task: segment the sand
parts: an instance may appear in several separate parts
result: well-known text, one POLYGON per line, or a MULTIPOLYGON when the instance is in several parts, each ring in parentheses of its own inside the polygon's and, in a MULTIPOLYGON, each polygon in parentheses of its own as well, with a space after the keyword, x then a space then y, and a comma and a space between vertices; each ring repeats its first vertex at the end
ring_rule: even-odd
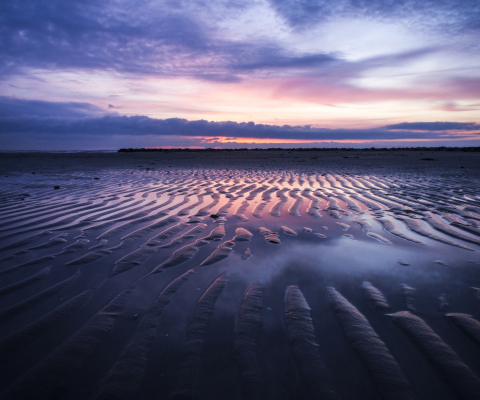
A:
POLYGON ((445 400, 476 397, 480 383, 480 252, 480 158, 477 153, 457 151, 311 151, 279 150, 274 151, 118 153, 3 153, 0 157, 0 359, 0 399, 115 399, 119 398, 266 399, 362 399, 409 398, 445 400))

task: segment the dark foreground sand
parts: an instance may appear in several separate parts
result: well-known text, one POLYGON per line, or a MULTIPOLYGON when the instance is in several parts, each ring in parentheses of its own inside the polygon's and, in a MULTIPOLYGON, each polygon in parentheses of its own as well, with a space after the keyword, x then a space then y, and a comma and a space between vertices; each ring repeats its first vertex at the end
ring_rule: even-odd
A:
POLYGON ((480 386, 480 153, 415 151, 353 151, 306 152, 285 150, 245 152, 79 153, 0 154, 0 355, 1 359, 0 390, 2 399, 322 399, 479 399, 480 386))

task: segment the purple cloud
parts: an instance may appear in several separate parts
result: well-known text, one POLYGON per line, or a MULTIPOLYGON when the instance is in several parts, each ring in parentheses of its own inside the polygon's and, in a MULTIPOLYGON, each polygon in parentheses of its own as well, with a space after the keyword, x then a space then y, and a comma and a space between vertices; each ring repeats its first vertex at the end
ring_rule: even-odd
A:
MULTIPOLYGON (((59 0, 52 0, 46 3, 35 0, 5 0, 0 3, 0 74, 4 79, 12 74, 27 73, 31 68, 117 71, 125 74, 193 77, 205 80, 228 82, 238 82, 256 71, 272 72, 305 70, 312 74, 323 75, 325 70, 334 73, 341 67, 350 73, 382 64, 382 59, 348 63, 334 52, 304 52, 287 49, 274 37, 256 37, 233 40, 221 39, 208 20, 217 21, 223 19, 223 14, 239 8, 250 6, 249 2, 218 1, 209 6, 202 2, 187 5, 165 2, 160 8, 154 4, 144 5, 140 12, 136 4, 111 0, 97 1, 92 0, 66 2, 59 0), (200 6, 204 12, 208 9, 208 19, 197 16, 200 6)), ((363 2, 345 0, 336 2, 305 0, 297 1, 271 0, 276 11, 295 26, 310 21, 320 21, 342 15, 376 17, 383 20, 387 15, 394 20, 399 14, 406 18, 412 17, 414 11, 422 15, 434 10, 439 24, 448 16, 466 29, 477 29, 480 25, 480 11, 470 1, 446 0, 439 2, 395 2, 379 0, 363 2)), ((406 62, 405 53, 390 57, 392 62, 406 62)), ((420 57, 432 49, 422 49, 411 53, 408 57, 420 57)))
MULTIPOLYGON (((206 80, 236 82, 241 80, 240 74, 249 73, 253 70, 313 68, 336 59, 335 55, 320 53, 297 53, 285 49, 274 41, 266 38, 249 41, 231 41, 219 39, 211 26, 199 18, 191 8, 166 3, 149 11, 148 4, 139 16, 138 7, 134 4, 111 1, 96 1, 68 2, 53 0, 45 3, 34 0, 6 0, 0 3, 0 73, 3 78, 27 71, 31 68, 55 69, 112 70, 128 74, 195 77, 206 80)), ((240 6, 232 2, 225 2, 222 7, 212 7, 212 18, 221 18, 220 11, 240 6)))
POLYGON ((473 122, 471 123, 449 122, 414 122, 410 123, 406 122, 407 123, 403 123, 388 125, 384 126, 385 129, 392 130, 409 130, 432 131, 445 131, 452 130, 475 131, 480 131, 480 125, 473 122))
POLYGON ((334 2, 327 0, 269 0, 276 11, 292 26, 300 30, 306 27, 342 17, 353 18, 371 18, 396 22, 400 20, 406 20, 410 23, 438 29, 450 28, 450 33, 463 32, 467 30, 478 30, 480 26, 480 9, 477 0, 425 0, 421 1, 413 0, 396 1, 384 0, 339 0, 334 2))
POLYGON ((109 113, 103 113, 99 107, 86 103, 62 103, 13 99, 6 97, 0 97, 0 135, 27 134, 31 136, 46 135, 53 137, 66 137, 77 135, 92 135, 101 137, 120 136, 132 137, 150 135, 156 136, 189 137, 203 138, 208 137, 226 137, 279 140, 285 139, 322 141, 327 140, 373 140, 462 139, 476 137, 480 138, 480 127, 474 123, 441 122, 433 123, 418 122, 389 125, 380 128, 364 129, 332 129, 314 128, 308 125, 302 126, 256 124, 252 122, 239 122, 227 121, 217 122, 202 120, 190 121, 178 118, 156 119, 145 116, 125 116, 109 113), (463 134, 453 134, 448 130, 464 130, 463 134))
POLYGON ((27 100, 4 96, 0 96, 0 118, 16 118, 20 119, 24 117, 45 117, 60 116, 64 118, 77 118, 96 115, 104 113, 103 109, 90 103, 80 102, 53 102, 38 100, 27 100))

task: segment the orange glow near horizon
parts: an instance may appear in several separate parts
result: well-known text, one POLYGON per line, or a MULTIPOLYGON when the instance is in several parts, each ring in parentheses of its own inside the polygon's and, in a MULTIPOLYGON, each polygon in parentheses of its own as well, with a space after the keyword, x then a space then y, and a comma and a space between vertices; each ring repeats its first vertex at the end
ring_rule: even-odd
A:
MULTIPOLYGON (((412 147, 412 143, 420 144, 432 141, 429 139, 407 139, 401 140, 379 139, 345 139, 311 140, 279 139, 222 137, 182 137, 186 139, 198 140, 200 145, 180 145, 176 146, 172 145, 158 146, 140 146, 149 149, 196 149, 200 150, 208 148, 218 149, 240 147, 243 145, 254 145, 270 147, 285 147, 285 145, 290 145, 290 147, 302 147, 308 145, 311 147, 336 146, 342 147, 342 145, 365 145, 365 147, 370 147, 370 145, 381 146, 388 146, 390 142, 395 147, 402 146, 402 143, 409 143, 406 147, 412 147)), ((437 142, 447 142, 452 140, 450 137, 443 139, 436 139, 437 142)), ((471 140, 471 138, 456 139, 460 145, 464 141, 471 140)))
MULTIPOLYGON (((390 142, 393 140, 387 139, 367 139, 361 140, 345 139, 333 140, 335 139, 321 140, 307 140, 285 139, 275 139, 253 138, 242 138, 217 138, 217 141, 221 143, 242 144, 298 144, 306 143, 304 144, 325 143, 361 143, 384 142, 390 142)), ((395 140, 395 142, 424 142, 431 141, 431 139, 406 139, 402 140, 395 140)), ((463 138, 461 139, 455 139, 458 140, 470 140, 473 138, 463 138)), ((443 140, 453 140, 449 138, 443 140)), ((435 139, 440 141, 443 139, 435 139)))
POLYGON ((205 146, 148 146, 144 148, 147 149, 176 149, 180 148, 185 149, 205 149, 205 146))

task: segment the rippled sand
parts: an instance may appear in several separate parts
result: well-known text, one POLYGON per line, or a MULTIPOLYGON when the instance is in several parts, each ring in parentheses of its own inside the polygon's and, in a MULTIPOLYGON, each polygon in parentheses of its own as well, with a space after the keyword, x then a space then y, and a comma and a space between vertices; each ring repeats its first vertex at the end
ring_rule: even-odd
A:
POLYGON ((249 152, 82 154, 2 154, 0 165, 0 315, 1 399, 319 399, 479 399, 480 385, 480 156, 476 153, 450 152, 306 152, 281 150, 249 152))

